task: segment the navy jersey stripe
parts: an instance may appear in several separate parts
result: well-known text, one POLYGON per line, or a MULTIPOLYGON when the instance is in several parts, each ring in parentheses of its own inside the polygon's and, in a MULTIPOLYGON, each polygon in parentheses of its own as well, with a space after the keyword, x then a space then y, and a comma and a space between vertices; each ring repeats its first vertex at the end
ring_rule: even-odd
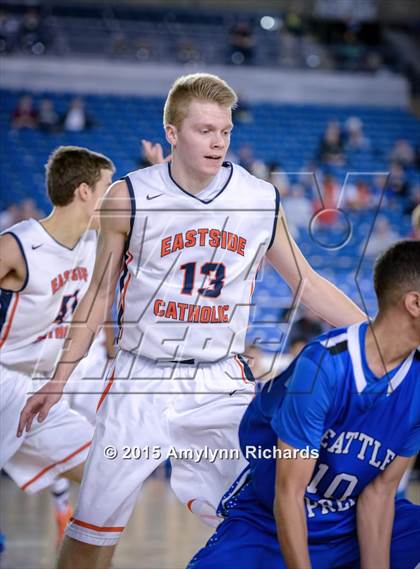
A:
POLYGON ((233 166, 230 162, 226 161, 222 163, 222 167, 230 167, 230 173, 225 183, 219 192, 212 198, 208 200, 202 200, 197 196, 189 192, 180 186, 172 176, 171 167, 170 163, 168 163, 168 172, 171 179, 174 184, 185 194, 190 197, 195 199, 205 205, 209 204, 212 202, 226 189, 230 182, 233 174, 233 166))
POLYGON ((123 306, 122 297, 124 286, 128 271, 128 252, 132 233, 134 225, 135 216, 136 210, 136 204, 135 195, 133 187, 131 180, 128 175, 121 179, 126 182, 130 198, 131 207, 130 224, 130 229, 126 239, 123 253, 124 263, 119 283, 120 300, 120 304, 117 317, 118 321, 118 325, 121 329, 122 321, 124 311, 123 306))
POLYGON ((129 193, 131 206, 130 225, 130 230, 126 240, 124 254, 128 251, 129 245, 133 229, 136 211, 136 202, 135 195, 132 183, 130 177, 127 175, 122 179, 126 182, 129 193))
POLYGON ((253 382, 255 381, 255 379, 252 372, 250 367, 246 359, 240 354, 238 354, 238 358, 243 365, 246 379, 253 382))
POLYGON ((0 289, 0 337, 1 337, 3 330, 4 325, 6 321, 7 315, 13 296, 14 292, 0 289))
POLYGON ((331 347, 327 347, 328 352, 332 355, 337 355, 347 350, 348 349, 348 345, 347 341, 343 341, 331 347))
POLYGON ((278 219, 280 203, 280 194, 278 189, 274 186, 273 185, 275 192, 275 213, 274 217, 272 235, 268 248, 269 250, 272 246, 275 238, 278 219))
POLYGON ((19 290, 15 291, 13 291, 6 289, 1 289, 8 292, 21 292, 26 288, 29 278, 29 269, 26 255, 21 241, 18 236, 14 233, 10 231, 5 232, 0 235, 10 235, 16 240, 25 264, 26 272, 25 279, 22 286, 19 290))

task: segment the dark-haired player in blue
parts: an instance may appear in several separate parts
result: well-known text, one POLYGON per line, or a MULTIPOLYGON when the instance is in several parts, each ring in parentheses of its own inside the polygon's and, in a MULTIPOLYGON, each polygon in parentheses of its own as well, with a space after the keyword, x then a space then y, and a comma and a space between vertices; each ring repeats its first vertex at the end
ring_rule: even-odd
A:
POLYGON ((217 569, 225 567, 241 569, 328 569, 332 568, 393 569, 420 569, 420 508, 405 500, 395 500, 396 488, 411 458, 420 448, 420 241, 403 241, 390 248, 377 262, 374 276, 379 312, 372 324, 364 323, 332 331, 309 343, 284 373, 263 387, 246 412, 240 426, 241 449, 249 461, 249 467, 226 494, 219 509, 227 516, 208 543, 190 562, 189 569, 217 569))

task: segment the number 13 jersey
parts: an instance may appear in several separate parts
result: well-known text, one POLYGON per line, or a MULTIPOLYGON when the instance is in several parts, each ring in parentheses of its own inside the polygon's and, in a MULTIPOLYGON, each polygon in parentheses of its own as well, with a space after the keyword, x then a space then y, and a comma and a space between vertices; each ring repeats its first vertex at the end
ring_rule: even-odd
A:
POLYGON ((274 239, 280 199, 278 192, 271 184, 256 178, 237 165, 225 163, 216 179, 221 181, 210 199, 203 199, 203 192, 198 195, 191 195, 177 184, 171 174, 170 164, 161 164, 131 173, 125 178, 131 198, 131 230, 127 240, 124 263, 120 281, 119 322, 120 326, 120 345, 123 349, 151 359, 164 360, 194 360, 198 362, 214 362, 231 355, 243 352, 252 294, 258 267, 274 239))

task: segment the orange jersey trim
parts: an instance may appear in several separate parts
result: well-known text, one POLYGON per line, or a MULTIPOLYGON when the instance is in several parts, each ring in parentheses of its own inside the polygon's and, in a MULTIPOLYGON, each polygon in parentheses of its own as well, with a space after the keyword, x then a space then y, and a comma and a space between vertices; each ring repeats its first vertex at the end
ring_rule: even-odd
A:
POLYGON ((19 299, 19 293, 16 293, 16 295, 14 303, 10 314, 10 318, 8 322, 3 336, 0 340, 0 348, 3 346, 6 341, 10 331, 15 314, 19 299))
POLYGON ((124 527, 107 527, 97 526, 93 524, 90 524, 74 518, 72 518, 74 517, 70 518, 70 523, 89 529, 100 532, 121 532, 126 528, 124 527))
POLYGON ((113 383, 115 375, 115 368, 114 368, 110 377, 107 382, 107 384, 100 398, 96 409, 96 413, 98 412, 110 389, 113 383))
POLYGON ((91 445, 91 441, 89 441, 69 455, 63 459, 52 464, 48 466, 41 471, 35 476, 27 482, 22 486, 21 485, 21 490, 25 490, 32 484, 53 468, 58 465, 63 464, 70 460, 75 456, 87 448, 91 445))

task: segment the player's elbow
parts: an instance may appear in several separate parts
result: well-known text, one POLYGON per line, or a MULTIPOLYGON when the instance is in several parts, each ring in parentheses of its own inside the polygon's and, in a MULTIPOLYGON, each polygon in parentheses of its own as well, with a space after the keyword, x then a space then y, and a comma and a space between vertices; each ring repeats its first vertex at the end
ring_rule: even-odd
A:
POLYGON ((357 503, 357 508, 358 512, 366 512, 369 516, 371 512, 376 510, 377 506, 385 503, 386 502, 393 502, 398 486, 398 481, 392 480, 385 480, 378 476, 371 483, 366 486, 359 496, 357 503))

